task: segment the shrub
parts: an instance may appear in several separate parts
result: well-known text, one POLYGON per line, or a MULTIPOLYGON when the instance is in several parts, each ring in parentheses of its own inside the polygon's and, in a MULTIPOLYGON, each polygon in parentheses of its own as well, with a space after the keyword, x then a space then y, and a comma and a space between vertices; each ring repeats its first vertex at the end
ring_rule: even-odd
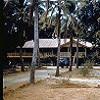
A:
POLYGON ((85 67, 91 69, 93 68, 94 62, 89 60, 87 60, 84 64, 85 67))
POLYGON ((85 78, 85 76, 89 75, 89 69, 87 67, 83 67, 82 69, 81 67, 80 74, 82 74, 85 78))
POLYGON ((88 60, 83 64, 83 68, 81 68, 80 73, 81 74, 84 76, 85 76, 89 75, 90 71, 90 69, 94 68, 93 67, 93 63, 94 65, 93 61, 88 60))

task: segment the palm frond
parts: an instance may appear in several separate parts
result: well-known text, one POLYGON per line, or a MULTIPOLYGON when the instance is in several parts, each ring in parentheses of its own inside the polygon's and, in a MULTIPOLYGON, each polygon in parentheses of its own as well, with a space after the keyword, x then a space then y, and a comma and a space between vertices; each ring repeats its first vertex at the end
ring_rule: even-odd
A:
POLYGON ((69 14, 69 9, 64 6, 62 6, 62 11, 63 9, 64 16, 67 16, 68 12, 69 14))
POLYGON ((58 22, 59 18, 58 20, 59 15, 57 13, 56 16, 56 20, 55 27, 54 31, 52 35, 54 36, 52 37, 56 37, 53 35, 58 35, 58 27, 59 23, 58 22))
POLYGON ((45 22, 48 14, 52 9, 51 7, 47 10, 49 11, 45 11, 41 16, 39 21, 40 25, 42 23, 44 23, 44 20, 45 22))
POLYGON ((80 33, 82 29, 81 28, 79 25, 79 22, 78 24, 76 20, 71 14, 70 17, 71 15, 72 24, 72 28, 78 35, 80 33))
POLYGON ((66 19, 62 19, 61 22, 61 30, 60 28, 61 32, 61 33, 65 31, 66 27, 66 19))
POLYGON ((48 29, 50 27, 52 20, 54 11, 56 6, 53 8, 52 9, 52 10, 50 18, 49 18, 47 23, 48 25, 48 29))
POLYGON ((45 20, 47 16, 47 11, 43 13, 39 21, 39 23, 43 23, 45 20))

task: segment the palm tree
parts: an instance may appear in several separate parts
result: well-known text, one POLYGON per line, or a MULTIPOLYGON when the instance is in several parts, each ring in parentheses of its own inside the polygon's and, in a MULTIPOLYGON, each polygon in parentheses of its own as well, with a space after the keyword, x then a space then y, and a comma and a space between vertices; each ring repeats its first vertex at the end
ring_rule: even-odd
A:
POLYGON ((61 8, 59 4, 58 7, 59 14, 57 15, 58 23, 57 28, 58 26, 57 30, 58 28, 58 45, 57 58, 57 67, 55 76, 59 76, 59 65, 60 53, 60 22, 61 12, 61 8))
MULTIPOLYGON (((34 46, 32 60, 31 66, 30 77, 30 83, 35 83, 35 68, 38 63, 38 68, 40 66, 40 62, 39 49, 39 37, 38 30, 39 32, 38 25, 38 4, 41 3, 37 0, 33 0, 32 5, 30 7, 30 25, 32 22, 33 10, 34 12, 34 46)), ((44 10, 39 7, 40 12, 41 12, 43 11, 44 10)), ((48 2, 48 0, 47 0, 47 4, 48 2)))
POLYGON ((37 62, 37 60, 38 56, 37 58, 39 50, 38 47, 39 49, 39 42, 38 29, 38 0, 33 0, 33 2, 31 8, 31 12, 32 14, 34 9, 34 46, 33 53, 31 66, 30 77, 30 83, 35 83, 35 69, 37 62))
MULTIPOLYGON (((9 0, 8 2, 7 0, 3 8, 4 12, 3 11, 4 15, 4 21, 5 25, 4 26, 5 30, 4 34, 6 34, 7 39, 4 39, 7 40, 8 38, 9 42, 9 45, 7 49, 9 52, 9 49, 15 49, 19 44, 20 48, 20 59, 21 67, 21 71, 24 71, 24 67, 22 55, 22 51, 23 41, 24 43, 23 38, 24 38, 23 36, 25 29, 24 25, 27 23, 28 23, 27 12, 26 8, 28 8, 28 5, 24 5, 23 7, 23 2, 25 1, 21 0, 22 1, 9 0)), ((26 32, 25 33, 26 35, 26 32)), ((7 44, 8 46, 8 43, 7 44)))
POLYGON ((70 57, 69 62, 70 68, 69 66, 69 71, 72 71, 72 50, 73 40, 73 36, 72 29, 70 29, 70 57))
POLYGON ((24 63, 22 55, 22 45, 23 47, 22 43, 23 33, 22 27, 23 25, 22 20, 21 20, 19 29, 20 33, 19 39, 20 37, 19 41, 20 39, 20 61, 21 67, 21 71, 24 71, 24 63))
POLYGON ((78 49, 79 38, 77 34, 77 41, 76 54, 76 68, 79 68, 78 64, 79 62, 79 58, 78 60, 79 54, 78 56, 79 47, 78 49))
MULTIPOLYGON (((70 24, 72 24, 71 19, 70 13, 73 12, 74 8, 75 10, 75 6, 73 2, 72 1, 62 0, 58 0, 57 3, 56 1, 54 5, 53 3, 54 7, 52 7, 52 12, 50 7, 49 10, 51 11, 51 15, 47 20, 47 24, 49 28, 51 24, 52 25, 56 27, 55 28, 53 34, 53 35, 57 35, 58 38, 60 33, 61 35, 62 32, 67 33, 67 31, 69 28, 70 24), (55 16, 52 15, 56 13, 53 12, 57 11, 57 7, 59 8, 59 4, 61 8, 59 9, 58 10, 58 11, 62 13, 61 14, 60 21, 61 25, 60 26, 59 21, 57 21, 55 16), (57 26, 59 23, 59 28, 57 26), (58 28, 59 29, 59 33, 58 30, 58 28), (54 24, 55 22, 55 26, 54 24)), ((59 52, 57 56, 58 57, 57 60, 58 65, 57 63, 57 69, 56 73, 60 71, 58 71, 59 61, 58 60, 59 56, 59 52)), ((59 48, 61 47, 59 47, 60 45, 58 45, 58 46, 58 51, 60 52, 59 48)), ((59 44, 60 41, 57 43, 59 44)), ((72 62, 71 60, 73 59, 69 60, 72 62)))

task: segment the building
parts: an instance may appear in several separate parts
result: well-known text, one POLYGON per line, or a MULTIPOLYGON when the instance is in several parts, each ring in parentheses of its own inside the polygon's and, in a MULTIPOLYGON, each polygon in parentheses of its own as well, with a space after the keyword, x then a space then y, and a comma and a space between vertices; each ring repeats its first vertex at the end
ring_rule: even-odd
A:
MULTIPOLYGON (((39 39, 39 46, 40 54, 40 58, 47 57, 52 57, 56 56, 55 57, 57 56, 58 40, 56 39, 39 39)), ((23 59, 27 62, 27 61, 31 60, 32 56, 33 48, 34 48, 34 44, 33 40, 29 40, 31 41, 28 41, 24 44, 23 49, 22 55, 23 59)), ((83 55, 86 56, 89 50, 92 46, 92 45, 91 43, 80 40, 78 42, 78 55, 79 59, 82 59, 83 55)), ((65 56, 70 57, 70 39, 61 39, 61 41, 60 45, 61 49, 60 56, 65 56)), ((20 57, 20 53, 19 52, 20 48, 18 46, 14 52, 10 52, 6 55, 8 55, 7 57, 12 60, 13 59, 17 59, 17 61, 20 57)), ((75 64, 76 52, 77 43, 77 39, 73 39, 73 47, 72 45, 73 49, 72 50, 73 64, 75 64)))

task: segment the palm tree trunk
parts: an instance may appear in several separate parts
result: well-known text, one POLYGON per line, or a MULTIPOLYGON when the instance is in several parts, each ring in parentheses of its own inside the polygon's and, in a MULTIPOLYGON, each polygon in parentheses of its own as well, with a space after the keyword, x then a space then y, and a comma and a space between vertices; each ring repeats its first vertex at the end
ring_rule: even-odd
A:
POLYGON ((39 44, 39 40, 38 29, 38 3, 37 5, 38 1, 39 0, 34 0, 36 1, 32 0, 34 1, 35 5, 34 14, 35 14, 34 19, 34 46, 33 53, 31 66, 30 77, 30 83, 35 83, 35 68, 37 64, 37 56, 39 44))
POLYGON ((54 76, 59 76, 59 65, 60 53, 60 18, 61 14, 60 16, 61 10, 60 6, 58 6, 59 13, 58 18, 58 45, 57 58, 57 64, 56 75, 54 76))
MULTIPOLYGON (((22 56, 22 42, 23 32, 20 25, 20 37, 19 36, 20 40, 20 61, 21 67, 21 71, 24 71, 24 64, 22 56)), ((23 25, 21 24, 22 22, 22 20, 21 22, 20 24, 23 25)))
POLYGON ((77 42, 76 53, 76 68, 80 67, 78 65, 79 59, 78 58, 78 54, 79 48, 78 47, 79 37, 77 37, 77 42))
POLYGON ((69 71, 72 71, 72 49, 73 39, 73 35, 71 27, 70 29, 70 63, 69 61, 70 64, 69 71))
POLYGON ((38 47, 37 54, 38 62, 37 60, 38 66, 39 69, 41 66, 40 59, 39 48, 39 38, 38 40, 38 47))
POLYGON ((57 58, 57 64, 56 75, 54 76, 59 76, 59 65, 60 53, 60 35, 58 38, 58 45, 57 58))
POLYGON ((21 71, 24 71, 24 62, 22 56, 22 44, 20 47, 20 59, 21 67, 21 71))

